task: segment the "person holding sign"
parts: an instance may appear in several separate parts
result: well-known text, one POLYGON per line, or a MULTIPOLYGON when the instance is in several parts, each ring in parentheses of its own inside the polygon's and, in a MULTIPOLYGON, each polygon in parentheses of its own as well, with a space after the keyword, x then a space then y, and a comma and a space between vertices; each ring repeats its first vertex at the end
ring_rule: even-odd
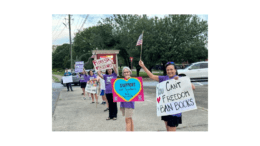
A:
POLYGON ((113 78, 117 78, 117 70, 115 65, 113 65, 113 69, 106 69, 106 74, 104 75, 102 75, 100 71, 98 71, 98 75, 103 79, 105 80, 105 91, 107 99, 109 106, 109 117, 105 120, 112 120, 110 119, 116 120, 117 118, 118 109, 117 108, 117 102, 113 102, 113 97, 112 90, 111 79, 113 78))
POLYGON ((80 82, 81 87, 83 92, 82 95, 84 95, 85 98, 85 92, 86 84, 88 77, 86 74, 86 72, 84 68, 82 74, 78 75, 81 77, 82 75, 84 78, 85 79, 81 79, 80 82))
MULTIPOLYGON (((96 78, 98 77, 95 75, 94 74, 91 70, 87 73, 89 74, 88 79, 89 81, 87 82, 91 83, 94 82, 94 83, 98 80, 96 78)), ((94 101, 94 97, 93 93, 91 93, 92 103, 90 104, 96 103, 94 101)), ((98 103, 98 97, 96 93, 95 96, 97 105, 98 103)))
MULTIPOLYGON (((66 68, 65 71, 64 76, 72 76, 72 75, 69 71, 68 73, 68 68, 66 68)), ((67 89, 68 92, 69 90, 69 86, 72 92, 73 91, 72 88, 71 83, 66 83, 67 89)))
MULTIPOLYGON (((105 90, 105 83, 104 79, 103 79, 99 77, 98 81, 100 84, 99 83, 100 87, 99 85, 101 91, 100 92, 100 96, 102 96, 102 100, 103 100, 101 104, 106 104, 105 90)), ((103 76, 103 71, 102 74, 103 76)))
MULTIPOLYGON (((144 64, 140 59, 139 64, 147 74, 149 77, 150 78, 154 80, 160 82, 158 83, 168 80, 173 79, 178 80, 178 73, 175 66, 174 62, 170 62, 166 63, 165 67, 166 69, 167 75, 165 76, 161 76, 153 75, 145 66, 144 64)), ((178 125, 182 123, 182 114, 180 113, 178 114, 171 115, 165 116, 161 116, 161 121, 162 119, 165 123, 167 131, 176 131, 176 127, 178 127, 178 125)), ((192 83, 191 85, 193 90, 195 90, 195 87, 192 83)))
MULTIPOLYGON (((134 131, 134 126, 132 117, 133 115, 135 103, 134 105, 135 102, 121 102, 120 105, 120 109, 122 112, 123 116, 125 116, 126 127, 126 131, 134 131)), ((129 67, 124 67, 122 71, 122 76, 123 74, 124 78, 128 80, 130 78, 131 78, 132 71, 131 70, 129 67)))

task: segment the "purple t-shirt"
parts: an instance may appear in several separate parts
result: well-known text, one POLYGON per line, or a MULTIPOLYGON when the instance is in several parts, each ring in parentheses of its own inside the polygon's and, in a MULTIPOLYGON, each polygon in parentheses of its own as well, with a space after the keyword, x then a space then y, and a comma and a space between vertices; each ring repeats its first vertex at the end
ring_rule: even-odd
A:
MULTIPOLYGON (((170 78, 167 76, 159 76, 159 83, 160 83, 167 80, 172 79, 176 76, 178 75, 176 75, 174 76, 171 78, 170 78)), ((180 113, 176 114, 171 115, 174 116, 181 117, 182 114, 180 113)))
POLYGON ((81 75, 80 73, 80 77, 83 76, 84 76, 84 80, 81 79, 80 82, 87 82, 88 76, 86 75, 81 75))
POLYGON ((95 78, 97 78, 97 76, 95 74, 92 76, 89 75, 86 80, 87 81, 91 80, 95 78))
POLYGON ((121 108, 133 108, 134 109, 135 102, 121 102, 120 105, 121 108))
POLYGON ((112 89, 111 80, 113 78, 117 78, 117 74, 115 73, 110 74, 112 75, 103 75, 103 77, 105 81, 105 90, 106 88, 105 93, 107 94, 112 93, 112 89))

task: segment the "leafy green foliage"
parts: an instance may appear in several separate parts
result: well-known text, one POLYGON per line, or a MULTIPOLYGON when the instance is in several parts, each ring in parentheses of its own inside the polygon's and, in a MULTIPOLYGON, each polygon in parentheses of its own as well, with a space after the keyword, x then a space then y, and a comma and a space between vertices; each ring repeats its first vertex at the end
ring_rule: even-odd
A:
MULTIPOLYGON (((133 65, 137 70, 137 76, 139 76, 140 67, 138 63, 140 59, 141 46, 136 46, 137 39, 144 30, 142 52, 142 59, 149 70, 152 71, 152 67, 157 64, 165 65, 169 61, 173 61, 176 63, 180 63, 187 60, 190 63, 207 59, 208 57, 208 50, 205 46, 207 41, 208 27, 207 21, 200 20, 197 15, 168 15, 163 18, 153 17, 155 18, 150 18, 145 15, 140 16, 138 15, 112 15, 114 16, 103 19, 95 26, 87 28, 75 35, 73 46, 73 61, 85 61, 85 69, 93 68, 92 59, 90 59, 93 50, 97 48, 100 50, 106 50, 113 49, 120 50, 118 58, 119 60, 119 65, 132 67, 129 58, 134 56, 133 65)), ((69 45, 65 44, 58 47, 53 56, 53 67, 57 68, 62 66, 64 68, 70 66, 69 45)), ((163 74, 166 74, 165 70, 163 74)))

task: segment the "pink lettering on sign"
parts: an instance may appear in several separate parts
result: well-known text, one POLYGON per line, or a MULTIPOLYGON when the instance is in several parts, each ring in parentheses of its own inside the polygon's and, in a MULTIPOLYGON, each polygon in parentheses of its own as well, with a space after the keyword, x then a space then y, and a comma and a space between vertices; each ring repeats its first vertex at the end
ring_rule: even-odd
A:
POLYGON ((105 69, 111 69, 113 66, 113 61, 109 58, 106 58, 102 59, 94 60, 93 63, 95 70, 97 71, 105 69))

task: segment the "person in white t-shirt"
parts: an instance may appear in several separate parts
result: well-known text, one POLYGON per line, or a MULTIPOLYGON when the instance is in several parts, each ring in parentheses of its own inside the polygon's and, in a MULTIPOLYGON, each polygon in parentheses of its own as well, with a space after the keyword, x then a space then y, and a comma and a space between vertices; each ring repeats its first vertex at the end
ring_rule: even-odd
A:
MULTIPOLYGON (((102 96, 102 100, 103 100, 101 104, 105 105, 107 102, 107 100, 105 94, 105 80, 101 78, 97 77, 99 84, 100 92, 100 96, 102 96)), ((102 75, 105 74, 105 71, 102 71, 102 75)), ((108 110, 108 103, 107 105, 107 109, 103 110, 106 111, 108 110)))

